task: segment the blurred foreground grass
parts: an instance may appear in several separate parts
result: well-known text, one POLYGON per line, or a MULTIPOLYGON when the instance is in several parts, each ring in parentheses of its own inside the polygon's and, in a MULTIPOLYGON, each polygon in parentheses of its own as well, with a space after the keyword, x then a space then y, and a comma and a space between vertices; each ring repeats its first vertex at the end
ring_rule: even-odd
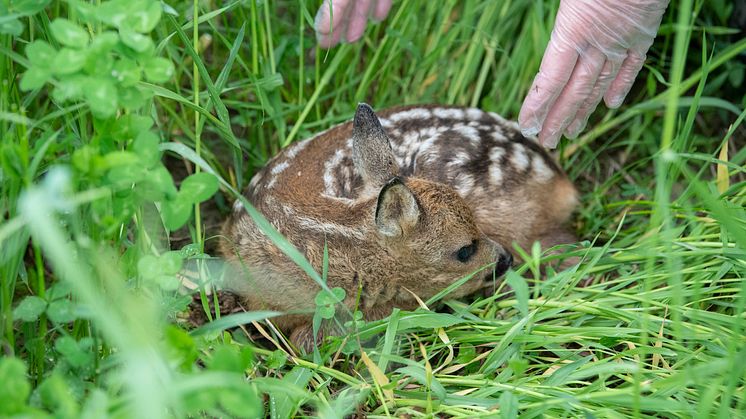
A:
MULTIPOLYGON (((319 1, 168 2, 115 0, 100 2, 64 1, 13 1, 0 3, 0 189, 0 346, 0 416, 119 417, 206 416, 302 416, 577 417, 744 417, 746 410, 746 252, 744 88, 746 41, 737 26, 738 4, 722 1, 681 1, 671 7, 635 88, 620 111, 597 110, 585 134, 560 149, 561 162, 583 194, 573 227, 583 240, 573 252, 583 260, 577 267, 538 280, 539 249, 528 249, 527 263, 510 276, 518 291, 508 298, 499 286, 494 296, 470 301, 447 301, 443 312, 394 312, 386 322, 360 323, 359 339, 332 338, 313 356, 297 356, 265 321, 269 312, 224 316, 207 329, 189 330, 182 315, 192 298, 179 293, 177 273, 188 265, 210 279, 217 225, 252 173, 284 146, 349 118, 360 100, 380 109, 392 105, 433 102, 478 106, 514 119, 548 40, 557 2, 484 1, 396 2, 387 22, 369 28, 363 42, 326 51, 316 49, 311 24, 319 1), (258 328, 269 337, 254 343, 258 328), (255 321, 259 328, 231 327, 255 321)), ((202 292, 199 299, 205 307, 211 297, 202 292)))

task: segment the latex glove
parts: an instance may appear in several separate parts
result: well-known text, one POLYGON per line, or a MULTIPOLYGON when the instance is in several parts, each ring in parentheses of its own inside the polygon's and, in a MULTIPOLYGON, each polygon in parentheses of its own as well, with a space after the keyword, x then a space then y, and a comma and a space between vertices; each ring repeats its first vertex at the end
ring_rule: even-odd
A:
POLYGON ((320 46, 324 48, 330 48, 336 45, 341 41, 354 42, 362 37, 369 17, 378 22, 386 18, 391 8, 391 0, 325 0, 316 15, 315 22, 316 35, 320 46))
POLYGON ((519 122, 523 134, 527 136, 538 134, 540 143, 551 148, 556 146, 563 132, 569 138, 575 138, 585 128, 588 118, 603 97, 608 108, 616 108, 621 105, 643 65, 648 51, 660 25, 668 0, 561 0, 553 31, 538 73, 520 111, 519 122))

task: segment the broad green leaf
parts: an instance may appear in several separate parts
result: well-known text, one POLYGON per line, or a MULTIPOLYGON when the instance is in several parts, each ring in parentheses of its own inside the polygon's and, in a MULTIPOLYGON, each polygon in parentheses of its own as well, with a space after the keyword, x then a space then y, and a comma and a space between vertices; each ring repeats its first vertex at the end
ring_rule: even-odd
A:
MULTIPOLYGON (((286 418, 296 417, 295 414, 299 406, 300 397, 289 392, 269 392, 270 402, 271 417, 286 418)), ((307 387, 310 380, 314 374, 313 370, 299 366, 295 366, 292 370, 283 377, 281 381, 289 387, 294 388, 302 389, 307 387)))
POLYGON ((57 417, 66 418, 73 418, 78 417, 78 406, 76 400, 71 391, 70 387, 63 377, 58 373, 54 373, 43 381, 43 383, 38 387, 38 391, 41 396, 42 403, 51 411, 55 412, 57 417))
POLYGON ((86 62, 87 56, 86 51, 69 48, 62 48, 56 55, 52 64, 52 70, 55 75, 66 75, 74 73, 82 69, 86 62))
POLYGON ((62 281, 58 281, 46 290, 46 297, 51 301, 68 296, 72 293, 70 283, 62 281))
POLYGON ((85 95, 86 101, 91 108, 92 113, 97 117, 104 118, 114 115, 117 109, 118 100, 116 89, 111 81, 101 78, 90 78, 89 85, 85 91, 85 95))
POLYGON ((84 62, 83 71, 88 75, 95 77, 106 77, 111 76, 115 62, 113 56, 108 52, 97 52, 93 49, 89 48, 85 63, 84 62))
POLYGON ((24 362, 17 358, 4 356, 0 358, 0 416, 6 417, 23 411, 26 405, 27 400, 31 391, 31 386, 27 378, 27 368, 24 362))
POLYGON ((214 391, 204 391, 200 389, 184 396, 182 399, 183 406, 187 413, 192 413, 192 416, 196 417, 204 415, 204 412, 214 408, 218 401, 220 392, 214 391))
POLYGON ((170 173, 163 165, 160 165, 152 169, 151 169, 146 181, 152 185, 160 191, 170 200, 176 197, 177 191, 170 173))
POLYGON ((147 80, 153 83, 164 83, 173 77, 174 73, 174 68, 173 64, 170 60, 160 57, 154 57, 144 62, 143 68, 147 80))
POLYGON ((127 58, 121 58, 113 65, 112 72, 112 76, 118 81, 121 86, 128 87, 135 85, 141 78, 141 70, 134 61, 127 58))
POLYGON ((138 272, 141 277, 145 279, 152 279, 162 274, 161 266, 158 257, 148 254, 140 258, 137 265, 138 272))
POLYGON ((92 390, 88 397, 86 399, 84 403, 80 418, 83 419, 96 419, 109 417, 108 407, 109 403, 108 397, 106 392, 97 388, 92 390))
POLYGON ((157 285, 164 291, 175 291, 181 285, 181 281, 173 275, 158 275, 154 280, 157 285))
POLYGON ((151 131, 142 131, 135 140, 132 145, 132 151, 139 156, 141 164, 146 167, 151 167, 160 162, 161 157, 161 153, 158 146, 160 142, 159 138, 151 131))
POLYGON ((27 322, 36 321, 39 317, 47 308, 47 301, 37 296, 28 296, 21 301, 21 302, 13 311, 13 318, 27 322))
POLYGON ((324 304, 317 307, 318 312, 320 317, 323 319, 329 320, 329 319, 333 318, 336 310, 333 304, 324 304))
POLYGON ((114 27, 119 28, 132 12, 133 7, 137 6, 134 2, 125 0, 105 1, 96 8, 96 17, 102 21, 114 27))
POLYGON ((78 341, 70 336, 60 336, 55 342, 55 350, 64 356, 65 360, 72 366, 76 368, 84 367, 85 366, 92 361, 93 355, 92 353, 82 348, 78 341))
POLYGON ((161 209, 164 220, 164 225, 171 231, 176 230, 184 225, 190 218, 192 211, 193 203, 187 200, 181 199, 179 194, 176 199, 163 202, 161 209))
POLYGON ((219 401, 221 406, 229 413, 231 417, 248 418, 255 418, 262 417, 264 412, 262 399, 260 399, 252 384, 247 383, 239 387, 233 387, 228 390, 220 392, 219 401))
POLYGON ((46 68, 51 66, 57 52, 55 50, 50 44, 42 40, 37 40, 26 46, 25 51, 26 55, 34 66, 38 66, 46 68))
POLYGON ((280 350, 274 350, 266 360, 266 364, 267 368, 272 369, 277 369, 282 368, 285 364, 287 360, 287 354, 280 350))
POLYGON ((505 278, 508 284, 514 290, 519 310, 524 317, 528 315, 528 303, 529 291, 528 286, 524 278, 523 278, 513 270, 509 270, 506 275, 505 278))
POLYGON ((24 74, 21 80, 20 85, 21 90, 26 91, 38 89, 44 86, 44 85, 51 77, 51 71, 47 69, 34 66, 28 69, 24 74))
POLYGON ((89 78, 83 75, 75 75, 64 78, 58 82, 53 91, 53 95, 54 99, 63 102, 69 100, 79 99, 83 97, 84 92, 88 85, 89 78))
POLYGON ((4 34, 14 36, 19 36, 23 33, 24 27, 22 23, 17 19, 11 19, 0 22, 0 34, 4 34))
POLYGON ((205 361, 209 369, 217 371, 223 371, 241 373, 243 374, 252 363, 253 357, 251 351, 242 351, 239 346, 230 344, 219 344, 212 352, 212 356, 205 361))
POLYGON ((110 51, 118 44, 119 40, 119 36, 116 32, 112 31, 106 31, 96 35, 93 39, 89 48, 89 49, 97 54, 104 55, 110 51))
POLYGON ((153 1, 148 3, 148 5, 142 8, 138 8, 134 10, 131 10, 129 15, 125 20, 123 24, 137 32, 143 33, 147 33, 153 30, 160 19, 162 11, 161 2, 153 1))
POLYGON ((174 275, 178 273, 182 267, 183 263, 183 259, 180 253, 175 251, 171 251, 165 253, 160 256, 161 271, 168 275, 174 275))
POLYGON ((15 0, 11 1, 12 12, 18 13, 24 15, 32 15, 37 13, 43 10, 52 0, 15 0))
POLYGON ((51 24, 50 28, 52 34, 57 41, 64 45, 75 48, 84 48, 87 46, 89 38, 88 33, 78 25, 64 18, 56 18, 51 24))
POLYGON ((118 96, 120 105, 129 110, 135 110, 140 108, 147 103, 148 99, 153 96, 139 87, 134 86, 132 87, 120 87, 118 96))
POLYGON ((202 172, 191 175, 184 179, 181 185, 179 194, 182 199, 194 204, 205 201, 217 192, 218 188, 218 182, 216 177, 210 173, 202 172))
POLYGON ((147 168, 137 165, 124 165, 115 167, 108 172, 107 179, 113 184, 128 187, 144 180, 148 177, 148 172, 147 168))
POLYGON ((47 312, 48 317, 55 323, 67 323, 71 322, 77 318, 75 311, 75 306, 69 299, 58 299, 50 303, 47 312))
POLYGON ((93 23, 97 21, 96 12, 97 6, 84 0, 65 0, 72 12, 73 12, 82 20, 86 22, 93 23))
POLYGON ((136 153, 128 151, 112 151, 103 156, 103 160, 105 167, 112 168, 122 166, 134 166, 143 167, 140 165, 141 159, 136 153))
POLYGON ((126 28, 120 28, 119 32, 121 41, 127 46, 138 52, 142 53, 153 50, 154 46, 152 40, 149 36, 141 34, 126 28))
POLYGON ((127 114, 117 119, 112 128, 111 133, 113 137, 119 140, 126 141, 137 138, 140 133, 151 128, 154 123, 153 119, 149 117, 135 114, 127 114))

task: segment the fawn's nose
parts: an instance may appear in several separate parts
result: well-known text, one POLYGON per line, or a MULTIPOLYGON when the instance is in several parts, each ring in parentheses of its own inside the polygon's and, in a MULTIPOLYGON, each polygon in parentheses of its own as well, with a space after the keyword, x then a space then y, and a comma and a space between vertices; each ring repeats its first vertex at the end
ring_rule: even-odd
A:
POLYGON ((495 276, 501 276, 512 266, 513 262, 513 257, 511 253, 507 252, 501 254, 496 264, 495 271, 495 276))

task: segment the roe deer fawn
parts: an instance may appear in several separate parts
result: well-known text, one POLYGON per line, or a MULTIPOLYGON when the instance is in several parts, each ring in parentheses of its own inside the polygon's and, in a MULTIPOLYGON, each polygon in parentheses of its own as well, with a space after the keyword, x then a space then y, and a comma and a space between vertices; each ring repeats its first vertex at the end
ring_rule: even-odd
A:
MULTIPOLYGON (((545 248, 575 240, 563 227, 577 203, 576 191, 564 173, 536 141, 522 137, 516 125, 494 114, 471 108, 432 106, 401 107, 380 112, 380 120, 367 104, 359 104, 353 120, 284 149, 251 180, 246 198, 321 272, 325 244, 328 250, 328 287, 342 287, 346 292, 345 304, 352 308, 361 289, 359 307, 368 320, 386 317, 394 307, 413 309, 418 305, 413 293, 426 300, 457 280, 489 265, 483 277, 501 276, 514 260, 508 251, 514 242, 526 249, 537 239, 545 248)), ((238 201, 223 229, 222 253, 236 269, 228 287, 242 297, 250 310, 268 309, 291 313, 277 319, 277 326, 290 333, 291 341, 307 348, 313 343, 311 322, 318 286, 257 227, 238 201)), ((485 279, 474 277, 450 295, 457 297, 474 292, 485 286, 485 279)))

